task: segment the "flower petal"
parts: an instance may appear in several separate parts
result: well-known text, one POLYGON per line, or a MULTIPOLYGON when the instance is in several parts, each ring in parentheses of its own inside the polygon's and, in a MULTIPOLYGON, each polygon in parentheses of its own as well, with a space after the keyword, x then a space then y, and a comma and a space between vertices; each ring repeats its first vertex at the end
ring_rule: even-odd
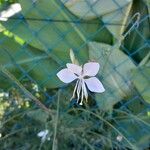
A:
POLYGON ((69 83, 78 78, 77 77, 74 73, 72 73, 68 68, 64 68, 66 69, 63 69, 57 73, 58 78, 65 83, 69 83))
POLYGON ((80 94, 82 90, 82 82, 83 81, 79 80, 77 90, 77 100, 81 99, 80 98, 80 94))
POLYGON ((82 67, 75 64, 67 63, 66 65, 69 70, 73 73, 78 74, 76 75, 81 75, 82 69, 82 67))
POLYGON ((105 91, 105 90, 101 82, 95 77, 92 77, 88 79, 84 79, 85 82, 88 88, 91 92, 101 93, 105 91))
POLYGON ((83 72, 84 76, 95 76, 98 72, 100 67, 99 63, 94 62, 91 62, 84 64, 83 68, 83 72))
POLYGON ((40 131, 37 135, 38 137, 42 137, 48 134, 48 130, 42 130, 44 131, 40 131))
POLYGON ((42 131, 38 133, 37 136, 39 137, 43 137, 45 133, 43 132, 45 131, 42 131))

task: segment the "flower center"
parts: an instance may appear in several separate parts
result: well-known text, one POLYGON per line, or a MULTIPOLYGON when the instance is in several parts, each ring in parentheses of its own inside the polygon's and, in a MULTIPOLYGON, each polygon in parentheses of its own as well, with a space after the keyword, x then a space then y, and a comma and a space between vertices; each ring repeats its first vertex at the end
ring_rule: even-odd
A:
POLYGON ((84 78, 84 76, 82 74, 79 76, 78 77, 80 80, 84 78))

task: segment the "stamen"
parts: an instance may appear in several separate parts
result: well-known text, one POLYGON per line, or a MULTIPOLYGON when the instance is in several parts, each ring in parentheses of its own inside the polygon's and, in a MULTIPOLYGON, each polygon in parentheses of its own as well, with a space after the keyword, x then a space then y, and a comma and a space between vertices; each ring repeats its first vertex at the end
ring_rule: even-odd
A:
POLYGON ((79 81, 80 80, 77 80, 73 93, 72 98, 71 96, 70 102, 74 97, 75 99, 75 92, 76 92, 79 81))
POLYGON ((81 90, 82 80, 79 79, 79 81, 77 91, 77 104, 79 101, 80 97, 80 93, 82 89, 81 90))
POLYGON ((83 86, 83 80, 81 80, 82 84, 81 93, 81 100, 80 105, 83 105, 84 91, 83 86))
POLYGON ((87 102, 88 97, 88 93, 84 82, 83 80, 83 90, 86 101, 87 102))

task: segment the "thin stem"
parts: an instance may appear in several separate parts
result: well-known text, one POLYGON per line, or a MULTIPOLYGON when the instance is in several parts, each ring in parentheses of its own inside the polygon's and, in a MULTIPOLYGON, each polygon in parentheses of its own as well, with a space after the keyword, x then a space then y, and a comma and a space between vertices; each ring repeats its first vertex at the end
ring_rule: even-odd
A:
POLYGON ((7 69, 1 66, 0 67, 1 71, 10 79, 24 92, 27 96, 31 99, 41 108, 47 112, 52 116, 52 111, 46 107, 43 103, 39 102, 41 101, 39 100, 33 95, 31 95, 33 94, 29 92, 20 82, 21 81, 18 81, 14 75, 10 73, 7 69))
POLYGON ((7 139, 5 138, 9 138, 9 137, 14 135, 18 133, 23 130, 25 130, 33 127, 28 127, 30 126, 19 129, 16 130, 11 132, 11 133, 8 134, 3 137, 0 138, 0 141, 7 139))
POLYGON ((77 108, 77 109, 91 114, 101 120, 113 129, 126 140, 127 143, 131 146, 133 150, 137 150, 137 147, 132 144, 120 131, 109 122, 100 116, 96 114, 95 113, 85 109, 79 108, 77 108))
POLYGON ((78 136, 76 137, 89 147, 90 150, 95 150, 92 145, 90 145, 86 139, 82 139, 82 138, 78 136))
MULTIPOLYGON (((93 131, 89 131, 88 133, 92 134, 99 137, 100 138, 104 138, 106 141, 114 143, 115 145, 119 147, 120 146, 117 141, 116 141, 109 137, 105 136, 101 134, 99 134, 93 131)), ((109 146, 110 146, 110 145, 109 144, 109 146)))
MULTIPOLYGON (((15 118, 22 115, 22 116, 26 114, 29 110, 29 109, 27 110, 26 110, 22 112, 18 113, 15 115, 14 115, 8 119, 2 122, 1 121, 1 126, 3 126, 7 123, 11 121, 15 118)), ((30 110, 31 110, 32 109, 30 109, 30 110)))
POLYGON ((38 150, 41 150, 44 143, 42 142, 41 142, 38 150))
POLYGON ((149 127, 150 127, 150 124, 146 122, 138 117, 134 115, 133 115, 121 110, 113 109, 115 111, 121 113, 123 113, 131 117, 131 119, 133 119, 137 120, 141 122, 149 127))
POLYGON ((57 148, 56 144, 57 144, 56 138, 57 134, 58 118, 59 118, 59 109, 60 95, 60 91, 58 91, 58 95, 57 106, 57 111, 55 120, 54 133, 53 141, 52 150, 56 150, 57 148))

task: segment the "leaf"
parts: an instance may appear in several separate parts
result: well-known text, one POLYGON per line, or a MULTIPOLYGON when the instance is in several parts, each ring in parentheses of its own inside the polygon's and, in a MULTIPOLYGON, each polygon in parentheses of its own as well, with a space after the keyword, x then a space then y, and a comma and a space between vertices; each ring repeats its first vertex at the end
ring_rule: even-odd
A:
POLYGON ((104 109, 111 109, 115 103, 126 98, 130 96, 132 91, 131 90, 131 84, 129 74, 130 70, 136 67, 127 55, 126 55, 121 51, 120 51, 116 45, 112 46, 107 44, 94 42, 89 42, 88 47, 89 45, 89 56, 91 60, 96 61, 100 64, 101 67, 100 68, 99 76, 103 78, 102 83, 104 84, 105 92, 101 94, 96 94, 96 99, 99 106, 104 109))
POLYGON ((27 43, 34 47, 38 48, 39 49, 43 49, 45 48, 38 38, 36 36, 32 30, 30 28, 27 22, 25 21, 27 20, 21 19, 24 17, 21 15, 17 15, 18 19, 14 20, 16 19, 9 19, 8 21, 4 22, 2 22, 2 24, 5 28, 6 31, 6 29, 10 31, 21 38, 27 43))
POLYGON ((150 50, 149 52, 143 59, 140 63, 139 66, 144 66, 142 65, 148 66, 148 65, 150 62, 150 50))
MULTIPOLYGON (((88 57, 87 49, 86 44, 86 40, 82 34, 82 31, 86 37, 91 36, 91 33, 95 33, 99 27, 99 23, 93 24, 82 24, 84 30, 80 31, 75 23, 65 22, 44 21, 47 17, 56 12, 61 7, 56 5, 54 1, 52 3, 46 0, 40 1, 41 2, 36 1, 36 4, 30 3, 32 2, 28 0, 24 0, 26 1, 21 1, 24 17, 30 18, 26 20, 20 15, 16 16, 3 24, 6 28, 10 30, 14 37, 17 35, 25 42, 33 46, 32 48, 28 46, 16 44, 12 39, 1 40, 2 45, 0 47, 1 51, 1 55, 4 56, 1 60, 1 63, 7 67, 9 67, 9 71, 11 71, 18 79, 27 73, 34 81, 41 86, 45 86, 51 88, 55 88, 63 84, 57 79, 56 74, 60 65, 64 65, 64 63, 68 63, 70 61, 69 54, 69 49, 73 48, 77 57, 81 61, 79 62, 84 62, 88 57), (43 16, 38 13, 40 9, 44 14, 43 16), (32 7, 31 12, 26 10, 32 7), (23 68, 22 72, 19 67, 23 68), (17 65, 11 64, 15 62, 17 65), (12 62, 12 58, 14 59, 12 62), (41 69, 41 71, 38 70, 41 69)), ((51 19, 56 19, 56 20, 60 19, 62 20, 67 18, 65 12, 59 12, 59 14, 55 17, 51 19)), ((8 87, 7 77, 1 76, 2 86, 8 87)), ((1 33, 1 39, 5 38, 1 33)), ((112 39, 108 36, 110 40, 110 43, 112 39)), ((108 35, 105 31, 104 34, 108 35)))
MULTIPOLYGON (((48 46, 53 44, 53 52, 58 53, 57 51, 63 51, 64 49, 65 53, 69 49, 72 48, 79 51, 80 50, 85 49, 84 42, 79 42, 83 45, 76 45, 79 47, 75 47, 74 45, 69 44, 68 40, 64 40, 65 36, 73 40, 75 39, 77 40, 78 35, 71 26, 63 29, 59 28, 59 24, 61 26, 66 26, 66 24, 70 24, 68 20, 68 23, 63 20, 59 22, 55 21, 47 21, 46 18, 42 18, 46 20, 44 21, 40 21, 40 17, 38 22, 34 20, 34 19, 27 22, 28 19, 21 19, 24 18, 21 14, 14 17, 17 19, 10 19, 6 22, 1 23, 3 24, 2 29, 5 27, 5 28, 21 38, 27 43, 34 47, 44 51, 45 50, 46 51, 48 46), (34 21, 40 29, 41 28, 42 24, 44 29, 43 30, 35 31, 34 26, 31 29, 30 24, 31 23, 32 25, 34 21), (56 48, 58 47, 57 43, 58 43, 62 45, 61 49, 56 48), (45 25, 46 23, 48 27, 44 27, 45 25), (61 34, 63 36, 64 33, 64 37, 61 38, 61 34), (44 22, 40 24, 37 24, 40 22, 44 22), (43 42, 39 39, 42 38, 43 42), (51 30, 47 29, 51 27, 51 30), (54 41, 57 45, 54 45, 54 41), (59 32, 57 32, 57 27, 58 29, 59 32), (38 32, 40 35, 37 36, 38 32), (53 32, 52 29, 55 28, 53 32), (45 41, 49 41, 47 42, 45 44, 45 41), (66 49, 67 46, 68 49, 66 49), (43 34, 40 33, 42 32, 43 34), (74 36, 71 35, 73 34, 74 36)), ((91 20, 91 22, 87 23, 86 22, 80 23, 75 17, 72 21, 81 31, 84 36, 88 39, 105 42, 107 43, 111 43, 112 41, 112 37, 110 33, 104 28, 102 23, 99 21, 95 20, 91 20)), ((66 57, 67 54, 68 57, 68 53, 64 56, 66 57)))
MULTIPOLYGON (((22 16, 19 12, 19 14, 17 14, 12 18, 8 19, 8 21, 1 22, 0 26, 1 26, 0 32, 5 31, 6 29, 12 32, 17 35, 21 38, 28 43, 30 43, 32 45, 36 45, 37 48, 44 48, 40 42, 32 32, 29 27, 29 26, 26 21, 23 17, 23 14, 22 16)), ((9 5, 3 4, 4 5, 0 5, 0 10, 1 12, 7 10, 8 6, 10 6, 10 3, 9 5)))
POLYGON ((122 1, 118 0, 117 1, 109 0, 101 0, 103 1, 95 0, 85 0, 87 1, 79 0, 71 0, 65 1, 67 0, 61 0, 64 4, 72 13, 80 18, 87 20, 91 20, 90 19, 102 17, 102 20, 110 32, 116 37, 120 36, 122 31, 121 30, 124 26, 125 25, 121 25, 125 23, 132 4, 132 0, 126 0, 122 1))
POLYGON ((136 69, 132 70, 132 80, 134 85, 143 98, 147 103, 150 103, 150 87, 149 89, 150 85, 150 77, 149 79, 150 75, 150 68, 145 66, 146 67, 140 67, 136 69))
MULTIPOLYGON (((146 56, 149 51, 149 46, 148 42, 150 35, 150 29, 148 13, 147 7, 145 3, 141 0, 134 1, 132 11, 130 13, 129 20, 135 13, 139 12, 141 16, 140 18, 141 18, 139 22, 139 27, 134 29, 126 38, 124 41, 124 45, 122 46, 122 50, 129 54, 130 55, 131 55, 134 60, 138 63, 146 56)), ((128 31, 128 28, 127 29, 128 31)))
POLYGON ((5 29, 0 23, 0 32, 4 31, 5 29))
MULTIPOLYGON (((59 65, 55 60, 54 62, 53 57, 50 56, 52 55, 48 55, 44 52, 38 50, 25 44, 21 45, 16 42, 15 42, 13 38, 6 37, 1 34, 0 35, 0 41, 4 40, 3 41, 3 44, 0 45, 0 56, 1 54, 0 64, 7 68, 17 79, 22 79, 27 78, 38 84, 40 86, 42 86, 50 88, 55 88, 61 85, 63 85, 62 84, 56 76, 57 71, 59 67, 59 65)), ((4 87, 7 88, 10 86, 7 78, 3 76, 0 76, 0 80, 1 82, 0 87, 4 87)))
POLYGON ((128 16, 132 5, 132 3, 129 3, 129 4, 115 11, 108 14, 102 16, 102 20, 112 35, 117 39, 119 39, 122 34, 124 31, 125 26, 127 19, 128 16))
MULTIPOLYGON (((8 41, 7 37, 5 41, 1 40, 2 45, 0 47, 3 51, 0 52, 4 57, 1 61, 3 65, 9 66, 9 69, 18 79, 24 75, 29 76, 34 80, 41 86, 45 86, 51 88, 55 88, 63 84, 57 79, 56 74, 59 70, 59 66, 63 65, 66 63, 70 62, 69 53, 69 49, 71 48, 74 50, 75 54, 80 62, 85 62, 88 58, 88 53, 86 44, 88 39, 93 39, 97 40, 101 38, 101 40, 110 43, 112 42, 111 36, 106 29, 101 30, 99 21, 94 22, 94 24, 90 23, 76 23, 77 19, 73 16, 70 17, 69 13, 63 9, 62 11, 60 3, 56 3, 55 1, 51 1, 46 0, 40 1, 36 1, 32 4, 30 0, 22 0, 20 2, 22 6, 23 12, 22 10, 23 15, 20 14, 10 19, 2 25, 6 28, 5 31, 9 30, 14 37, 18 36, 24 42, 32 46, 18 45, 12 40, 8 41), (12 61, 12 57, 17 65, 11 65, 12 61), (59 13, 54 16, 51 15, 57 12, 59 13), (22 72, 19 67, 23 68, 22 72), (48 19, 52 19, 49 22, 48 19), (71 23, 75 20, 75 23, 71 23), (8 49, 6 51, 3 49, 8 49)), ((7 79, 3 76, 2 83, 7 83, 7 79)), ((1 39, 6 38, 1 35, 1 39)), ((9 84, 0 84, 7 86, 9 84)))
POLYGON ((54 12, 51 12, 53 6, 55 9, 55 6, 50 5, 51 1, 47 2, 45 0, 38 2, 38 0, 36 5, 35 5, 28 0, 24 0, 26 1, 21 1, 21 6, 22 4, 23 9, 24 17, 29 18, 31 19, 27 20, 27 21, 23 19, 15 20, 9 20, 9 25, 8 22, 4 24, 3 22, 3 25, 8 29, 21 37, 25 41, 30 44, 34 47, 47 52, 52 53, 56 52, 57 57, 63 59, 64 57, 66 62, 66 57, 70 54, 66 52, 72 47, 74 49, 76 44, 81 44, 81 39, 79 38, 78 42, 71 40, 71 36, 73 40, 74 39, 79 36, 75 33, 72 33, 75 31, 69 32, 70 27, 66 26, 66 24, 62 23, 52 23, 47 21, 43 21, 40 19, 46 19, 48 14, 49 15, 53 13, 54 12), (38 10, 42 9, 48 11, 47 13, 44 10, 45 17, 40 17, 42 16, 38 10), (63 51, 65 52, 60 55, 58 51, 63 51), (32 7, 31 11, 27 10, 32 7), (54 47, 55 49, 57 51, 54 51, 54 47), (68 40, 70 37, 70 41, 68 40), (66 34, 66 39, 65 37, 66 34))
POLYGON ((28 116, 34 120, 39 121, 37 122, 45 123, 47 120, 49 116, 49 114, 44 111, 40 109, 36 109, 38 110, 32 110, 27 112, 27 116, 28 116))
POLYGON ((95 0, 85 0, 87 1, 79 0, 61 0, 66 7, 74 14, 79 17, 83 19, 91 19, 99 17, 104 15, 115 11, 125 6, 130 2, 133 0, 126 0, 122 1, 118 0, 115 2, 111 0, 106 0, 108 1, 102 0, 103 1, 95 0))
POLYGON ((103 26, 99 21, 87 23, 86 22, 80 23, 80 20, 78 20, 67 11, 63 8, 62 10, 62 5, 60 2, 45 0, 40 1, 38 0, 33 3, 29 0, 19 0, 22 7, 22 16, 15 16, 16 20, 11 18, 8 22, 2 24, 6 27, 6 28, 12 32, 17 35, 30 45, 34 47, 52 54, 59 60, 63 62, 68 62, 69 58, 69 49, 71 48, 76 51, 78 58, 80 62, 84 62, 88 59, 88 55, 87 50, 86 41, 90 39, 100 39, 103 41, 110 43, 111 41, 111 36, 107 30, 103 26), (106 35, 102 37, 99 34, 106 35), (101 26, 103 29, 99 30, 101 26))

